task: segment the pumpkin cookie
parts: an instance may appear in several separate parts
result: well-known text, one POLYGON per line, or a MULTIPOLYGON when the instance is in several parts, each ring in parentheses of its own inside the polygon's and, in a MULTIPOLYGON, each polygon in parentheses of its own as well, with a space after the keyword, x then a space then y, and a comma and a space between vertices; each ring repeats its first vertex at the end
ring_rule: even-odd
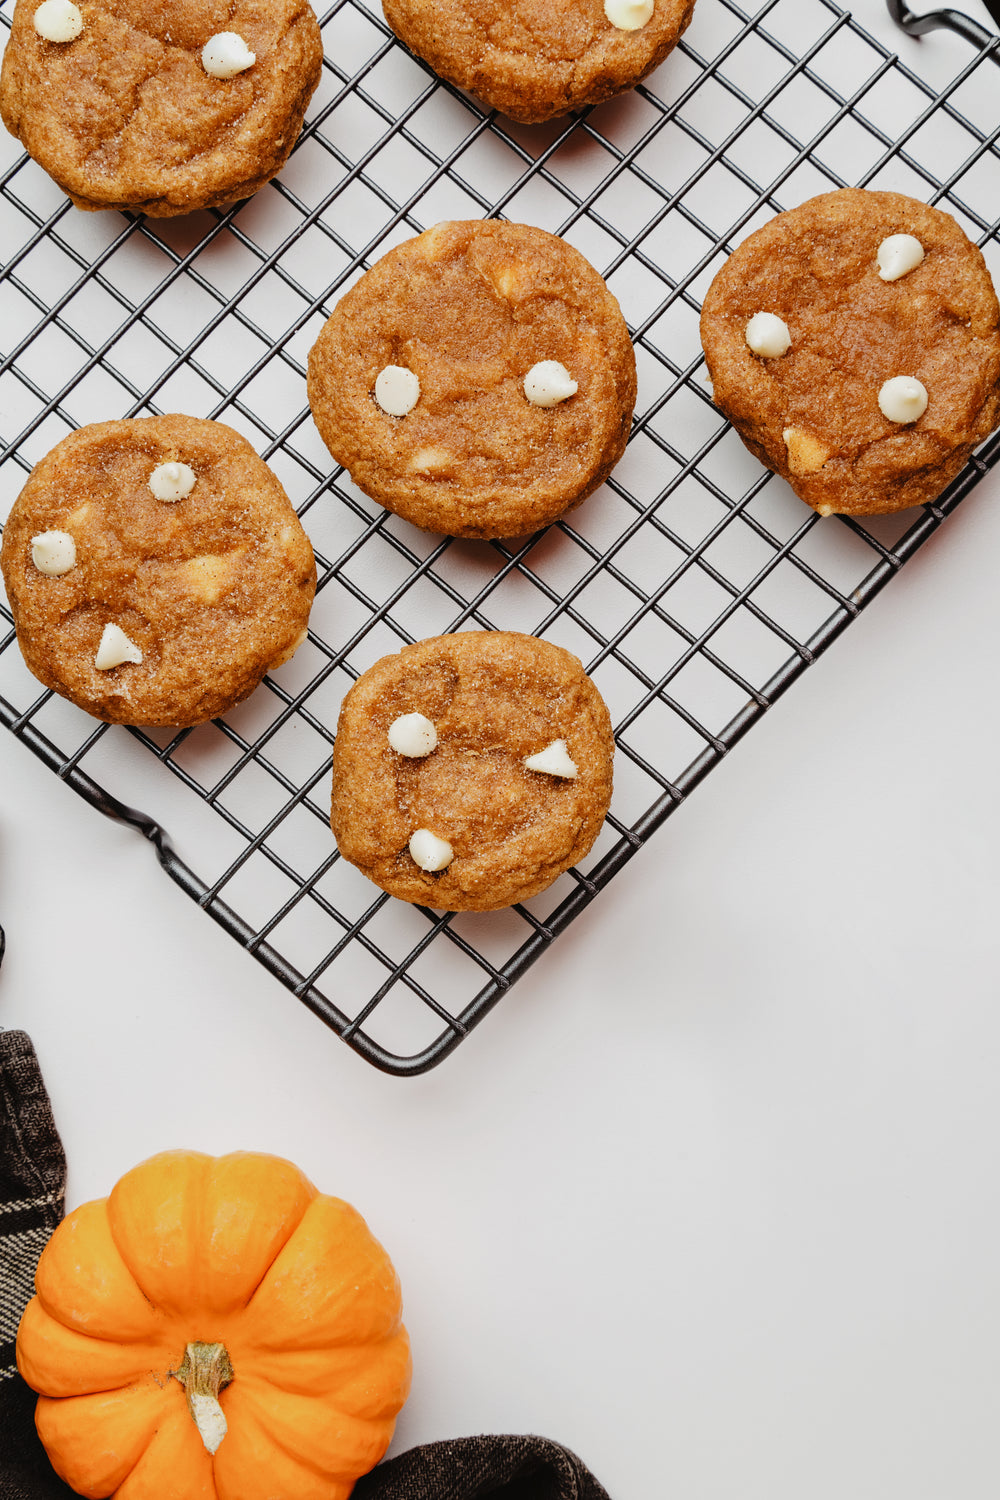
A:
POLYGON ((509 0, 382 0, 386 20, 402 41, 440 76, 520 122, 545 121, 628 90, 648 75, 672 50, 693 16, 693 0, 509 0))
POLYGON ((66 437, 33 469, 5 524, 0 562, 23 657, 37 679, 101 720, 134 725, 193 725, 221 714, 251 693, 267 671, 287 660, 304 638, 317 575, 311 546, 279 481, 241 435, 221 423, 174 415, 94 424, 66 437))
POLYGON ((368 495, 421 528, 465 537, 491 538, 530 534, 578 504, 604 481, 624 451, 636 397, 636 360, 620 308, 598 273, 573 246, 538 228, 490 220, 443 223, 387 253, 338 303, 309 356, 309 399, 316 425, 334 457, 368 495))
POLYGON ((700 330, 715 400, 751 451, 821 514, 883 514, 934 500, 1000 421, 1000 308, 983 256, 950 215, 896 193, 845 189, 820 196, 775 218, 741 244, 716 276, 704 301, 700 330))
POLYGON ((589 851, 610 804, 614 742, 607 708, 578 659, 561 648, 527 635, 505 632, 464 632, 425 640, 377 662, 348 692, 341 710, 333 756, 332 828, 341 854, 384 890, 401 899, 445 910, 494 910, 538 894, 589 851))
POLYGON ((17 0, 0 80, 0 112, 8 129, 81 209, 126 209, 164 217, 231 203, 255 193, 282 168, 301 129, 304 113, 321 73, 322 43, 316 15, 304 0, 82 0, 17 0))

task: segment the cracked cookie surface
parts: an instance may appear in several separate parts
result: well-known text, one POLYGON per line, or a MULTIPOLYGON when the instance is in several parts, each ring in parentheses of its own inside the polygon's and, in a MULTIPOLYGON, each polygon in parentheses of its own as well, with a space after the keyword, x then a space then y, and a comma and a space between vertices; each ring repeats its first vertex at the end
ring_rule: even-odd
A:
POLYGON ((331 824, 341 854, 384 890, 404 900, 447 910, 494 910, 541 892, 587 853, 600 831, 611 797, 614 741, 607 707, 577 658, 560 647, 520 633, 471 631, 423 640, 375 663, 349 691, 342 706, 334 749, 331 824), (389 743, 388 728, 400 715, 423 714, 436 727, 437 747, 419 758, 397 753, 389 743), (420 868, 409 852, 409 839, 420 828, 447 842, 454 857, 436 874, 420 868), (564 740, 576 772, 575 778, 546 774, 524 764, 555 740, 564 740))
POLYGON ((403 42, 445 79, 522 123, 544 121, 621 93, 645 78, 672 50, 691 19, 695 0, 656 0, 650 20, 636 30, 623 30, 610 23, 601 0, 448 0, 382 0, 386 20, 403 42))
POLYGON ((636 398, 636 360, 620 307, 597 272, 573 246, 540 229, 499 220, 444 222, 389 252, 339 301, 310 354, 308 390, 314 421, 332 454, 365 493, 421 528, 476 539, 527 535, 557 518, 599 488, 624 452, 636 398), (559 362, 575 384, 575 393, 551 406, 536 405, 525 395, 524 376, 543 361, 559 362), (376 381, 386 367, 402 368, 418 378, 419 399, 404 415, 390 415, 376 400, 376 381))
POLYGON ((215 717, 250 694, 268 670, 287 660, 304 637, 317 577, 311 545, 280 483, 242 435, 222 423, 175 415, 92 424, 68 436, 34 467, 5 524, 0 560, 22 655, 37 679, 101 720, 136 725, 188 726, 215 717), (150 488, 150 475, 163 464, 185 464, 195 477, 191 491, 175 501, 158 500, 150 488), (33 541, 52 533, 73 541, 62 545, 71 564, 55 577, 41 571, 34 560, 33 541), (107 627, 118 627, 133 650, 132 656, 104 671, 95 664, 107 627))
POLYGON ((318 23, 308 0, 79 0, 83 26, 79 36, 68 42, 45 41, 32 22, 41 0, 18 0, 0 75, 0 112, 7 127, 79 207, 87 209, 127 209, 156 216, 170 216, 238 201, 253 194, 281 169, 301 129, 305 109, 321 75, 322 45, 318 23), (214 34, 235 31, 257 56, 253 66, 231 78, 210 77, 202 64, 201 50, 214 34))
POLYGON ((717 274, 704 301, 700 330, 715 400, 749 449, 821 514, 884 514, 933 500, 962 469, 973 450, 1000 423, 1000 308, 984 257, 949 214, 897 193, 845 189, 817 197, 780 215, 744 240, 717 274), (889 421, 878 402, 882 386, 901 377, 919 381, 928 395, 926 410, 913 422, 889 421), (778 316, 788 328, 788 352, 773 358, 755 356, 746 342, 747 322, 761 311, 778 316), (921 261, 895 279, 883 280, 877 258, 881 242, 899 235, 913 236, 924 250, 921 261))

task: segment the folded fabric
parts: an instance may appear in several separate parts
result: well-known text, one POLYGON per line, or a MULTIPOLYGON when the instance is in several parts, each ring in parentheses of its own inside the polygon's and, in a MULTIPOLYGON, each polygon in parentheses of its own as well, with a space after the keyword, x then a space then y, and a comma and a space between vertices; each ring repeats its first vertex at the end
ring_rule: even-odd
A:
POLYGON ((62 1500, 74 1494, 53 1472, 33 1426, 35 1396, 18 1375, 15 1364, 15 1337, 21 1314, 33 1291, 34 1268, 46 1241, 62 1216, 66 1173, 65 1158, 32 1044, 24 1031, 0 1031, 0 1500, 62 1500))
POLYGON ((608 1500, 607 1493, 573 1452, 544 1437, 512 1435, 483 1435, 425 1444, 384 1462, 357 1483, 351 1500, 491 1500, 608 1500))
MULTIPOLYGON (((24 1032, 0 1030, 0 1500, 66 1500, 75 1493, 54 1473, 34 1429, 35 1396, 15 1370, 14 1345, 20 1314, 32 1294, 34 1270, 43 1246, 62 1215, 65 1186, 65 1159, 32 1044, 24 1032)), ((574 1454, 543 1437, 501 1435, 468 1437, 422 1445, 380 1465, 357 1484, 352 1500, 560 1500, 608 1500, 607 1494, 574 1454)))

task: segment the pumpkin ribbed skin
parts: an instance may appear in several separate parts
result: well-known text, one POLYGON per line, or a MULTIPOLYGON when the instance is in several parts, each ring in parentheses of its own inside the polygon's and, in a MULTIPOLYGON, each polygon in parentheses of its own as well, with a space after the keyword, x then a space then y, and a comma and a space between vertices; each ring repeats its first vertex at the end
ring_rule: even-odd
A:
POLYGON ((16 1342, 20 1372, 40 1396, 35 1415, 38 1430, 55 1469, 79 1494, 100 1500, 346 1500, 356 1479, 381 1459, 410 1386, 410 1359, 398 1281, 389 1259, 356 1211, 339 1199, 320 1194, 294 1165, 264 1154, 238 1153, 218 1158, 181 1150, 153 1157, 124 1176, 107 1199, 85 1204, 61 1222, 38 1263, 35 1295, 25 1311, 16 1342), (186 1349, 223 1347, 233 1374, 212 1405, 225 1419, 225 1431, 213 1455, 192 1415, 184 1380, 186 1349))

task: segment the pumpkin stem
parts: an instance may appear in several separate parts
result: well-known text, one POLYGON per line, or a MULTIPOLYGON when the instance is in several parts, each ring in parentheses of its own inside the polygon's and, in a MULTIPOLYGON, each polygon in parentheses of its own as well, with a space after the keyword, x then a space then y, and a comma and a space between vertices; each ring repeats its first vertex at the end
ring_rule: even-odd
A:
POLYGON ((183 1361, 178 1369, 171 1372, 185 1388, 188 1407, 206 1449, 213 1456, 227 1432, 227 1424, 218 1399, 220 1390, 233 1379, 234 1372, 226 1349, 223 1344, 194 1341, 187 1344, 183 1361))

